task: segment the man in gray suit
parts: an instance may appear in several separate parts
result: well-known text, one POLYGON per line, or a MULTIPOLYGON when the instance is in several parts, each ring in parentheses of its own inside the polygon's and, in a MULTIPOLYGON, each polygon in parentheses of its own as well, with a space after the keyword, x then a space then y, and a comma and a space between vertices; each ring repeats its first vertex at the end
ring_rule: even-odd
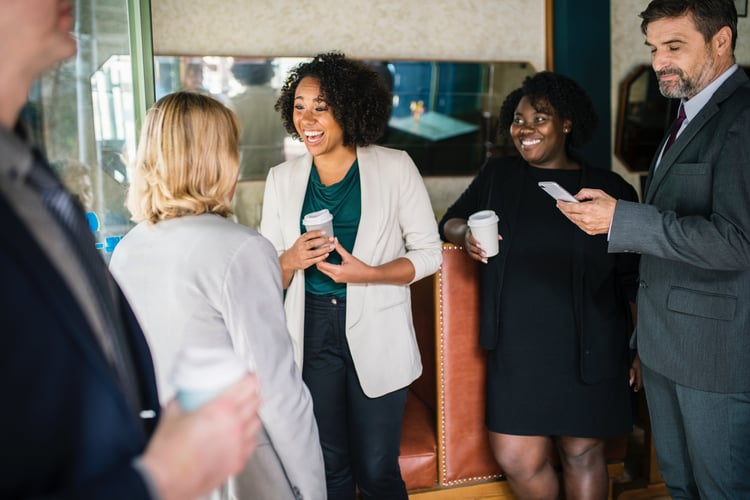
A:
POLYGON ((737 34, 737 14, 733 0, 653 0, 641 14, 642 28, 663 96, 681 99, 680 116, 652 162, 642 204, 616 200, 600 190, 583 189, 575 196, 584 203, 557 203, 566 216, 589 234, 609 233, 609 252, 637 252, 641 254, 637 341, 660 469, 673 498, 750 498, 750 270, 750 81, 733 57, 737 34))

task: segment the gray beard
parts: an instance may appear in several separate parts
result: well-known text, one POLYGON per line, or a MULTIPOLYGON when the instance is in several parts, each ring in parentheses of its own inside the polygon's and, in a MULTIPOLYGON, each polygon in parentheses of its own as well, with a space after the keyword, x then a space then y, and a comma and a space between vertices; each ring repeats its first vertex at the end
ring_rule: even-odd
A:
POLYGON ((668 98, 682 98, 693 95, 695 90, 695 85, 691 82, 681 77, 677 86, 668 86, 665 84, 659 83, 659 88, 662 95, 668 98))
POLYGON ((679 77, 678 85, 674 86, 663 85, 659 80, 659 88, 662 95, 668 98, 680 98, 689 99, 705 88, 713 79, 716 75, 715 63, 712 51, 709 49, 702 67, 695 79, 686 78, 685 73, 680 69, 657 72, 657 76, 664 74, 677 74, 679 77))

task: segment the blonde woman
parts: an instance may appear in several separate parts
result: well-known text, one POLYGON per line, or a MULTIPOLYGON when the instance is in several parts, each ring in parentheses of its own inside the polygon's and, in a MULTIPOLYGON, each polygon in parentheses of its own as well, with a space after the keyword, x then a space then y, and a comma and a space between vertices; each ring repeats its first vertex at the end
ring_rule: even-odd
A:
POLYGON ((239 171, 238 145, 239 127, 234 113, 213 98, 198 93, 179 92, 162 97, 147 114, 140 141, 127 204, 138 225, 125 236, 114 252, 110 267, 132 303, 152 349, 161 399, 166 402, 175 392, 169 378, 178 352, 186 345, 231 346, 259 379, 263 404, 260 412, 264 430, 255 455, 239 475, 233 488, 238 498, 259 499, 325 498, 323 463, 310 395, 294 362, 292 345, 285 324, 279 263, 274 247, 255 231, 227 220, 239 171))

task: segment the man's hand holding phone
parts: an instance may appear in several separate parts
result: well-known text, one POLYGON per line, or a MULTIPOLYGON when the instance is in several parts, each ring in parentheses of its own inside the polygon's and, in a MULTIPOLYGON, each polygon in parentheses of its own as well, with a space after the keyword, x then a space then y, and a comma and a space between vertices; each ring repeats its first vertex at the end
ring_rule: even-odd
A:
POLYGON ((595 189, 583 188, 577 194, 579 200, 575 203, 568 203, 561 199, 558 200, 557 207, 564 215, 585 232, 590 235, 605 234, 609 233, 610 227, 615 211, 617 200, 600 189, 595 189), (580 203, 581 200, 586 203, 580 203))

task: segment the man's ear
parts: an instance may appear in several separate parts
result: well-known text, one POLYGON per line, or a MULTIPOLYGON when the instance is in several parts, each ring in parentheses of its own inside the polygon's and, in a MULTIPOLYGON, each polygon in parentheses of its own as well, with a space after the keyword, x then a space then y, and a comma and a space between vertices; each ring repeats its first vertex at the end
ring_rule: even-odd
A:
POLYGON ((725 55, 727 51, 731 52, 732 48, 732 31, 728 26, 724 26, 714 35, 712 39, 712 43, 714 50, 716 50, 719 55, 725 55))

